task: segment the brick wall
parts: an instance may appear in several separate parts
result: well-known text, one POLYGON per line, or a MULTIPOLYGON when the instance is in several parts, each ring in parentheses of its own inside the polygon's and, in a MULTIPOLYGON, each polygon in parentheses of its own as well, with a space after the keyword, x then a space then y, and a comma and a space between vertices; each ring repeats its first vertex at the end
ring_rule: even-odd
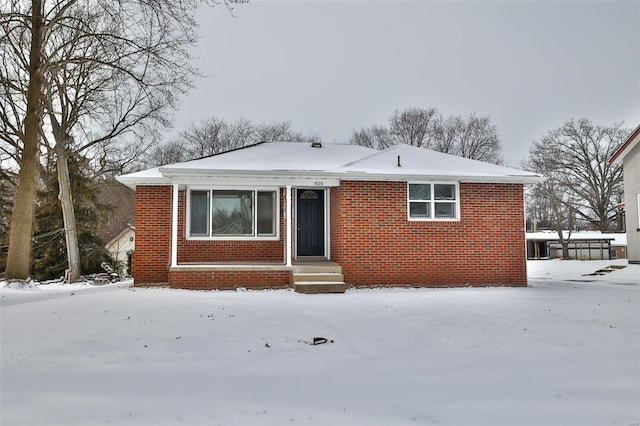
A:
POLYGON ((170 271, 170 287, 177 288, 203 290, 226 290, 241 287, 252 289, 281 288, 289 287, 290 281, 290 271, 215 271, 212 270, 208 271, 170 271))
MULTIPOLYGON (((289 287, 290 271, 169 271, 171 256, 172 186, 137 186, 135 200, 136 249, 132 258, 132 271, 136 285, 167 283, 177 288, 212 289, 228 289, 240 286, 259 289, 266 288, 289 287)), ((276 241, 207 241, 187 240, 185 230, 186 217, 185 190, 179 192, 178 219, 178 263, 284 263, 285 220, 284 215, 284 190, 280 195, 280 238, 276 241)))
POLYGON ((452 222, 435 221, 427 222, 407 220, 406 182, 368 182, 342 181, 340 187, 331 190, 331 258, 342 266, 346 283, 358 286, 384 285, 459 286, 476 286, 497 285, 526 286, 526 265, 524 225, 523 188, 518 184, 496 184, 460 183, 460 221, 452 222))
MULTIPOLYGON (((460 183, 460 202, 461 220, 454 222, 435 221, 431 222, 407 221, 406 182, 365 182, 343 181, 340 186, 330 190, 331 216, 331 258, 342 266, 346 283, 358 286, 386 285, 455 286, 475 286, 498 285, 526 286, 526 271, 522 191, 522 184, 460 183)), ((137 284, 167 283, 180 288, 223 289, 241 286, 251 288, 288 287, 289 271, 169 271, 171 244, 171 209, 172 199, 170 186, 139 186, 136 191, 135 212, 136 236, 136 250, 133 257, 133 274, 137 284)), ((250 262, 282 262, 284 258, 285 220, 283 215, 285 198, 281 190, 280 237, 278 241, 190 241, 185 238, 185 191, 179 193, 179 218, 178 247, 179 263, 250 262)))
POLYGON ((168 267, 170 263, 171 241, 172 186, 138 186, 135 193, 134 214, 134 221, 136 229, 136 238, 135 249, 132 259, 132 272, 136 285, 145 284, 167 283, 169 279, 168 274, 168 267))

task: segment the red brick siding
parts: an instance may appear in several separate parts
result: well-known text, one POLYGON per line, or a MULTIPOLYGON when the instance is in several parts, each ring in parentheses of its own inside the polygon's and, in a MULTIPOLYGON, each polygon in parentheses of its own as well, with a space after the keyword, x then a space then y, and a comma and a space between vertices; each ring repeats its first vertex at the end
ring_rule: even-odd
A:
POLYGON ((221 290, 234 289, 240 287, 252 289, 279 288, 285 288, 290 286, 290 271, 170 271, 170 287, 175 288, 206 290, 210 290, 214 289, 221 290))
POLYGON ((358 286, 385 285, 456 286, 475 286, 498 285, 526 286, 526 274, 523 194, 522 184, 510 184, 460 183, 460 221, 451 222, 433 221, 407 221, 406 192, 407 183, 401 182, 366 182, 342 181, 340 188, 331 189, 331 258, 342 266, 346 283, 358 286))
POLYGON ((138 186, 135 193, 134 214, 134 220, 136 231, 135 251, 132 257, 132 273, 136 284, 168 283, 169 279, 168 274, 168 267, 170 263, 171 245, 172 187, 168 186, 138 186))
POLYGON ((284 215, 284 190, 280 194, 280 214, 279 223, 280 229, 279 240, 275 241, 255 240, 190 240, 186 238, 186 191, 179 191, 178 232, 178 264, 185 263, 284 263, 285 220, 284 215))
MULTIPOLYGON (((520 184, 460 184, 461 220, 454 222, 428 222, 408 221, 406 211, 406 182, 365 182, 343 181, 340 186, 330 190, 331 258, 342 266, 346 283, 359 286, 383 285, 464 286, 507 285, 526 286, 526 274, 522 190, 520 184)), ((206 289, 287 287, 291 275, 286 271, 168 271, 171 252, 171 220, 172 188, 168 186, 138 186, 136 193, 135 211, 136 231, 136 249, 133 259, 133 274, 137 284, 170 282, 173 287, 206 289)), ((178 246, 179 263, 248 262, 283 262, 285 233, 284 205, 285 197, 281 190, 280 237, 278 241, 190 241, 185 238, 185 191, 179 193, 179 217, 178 246)))

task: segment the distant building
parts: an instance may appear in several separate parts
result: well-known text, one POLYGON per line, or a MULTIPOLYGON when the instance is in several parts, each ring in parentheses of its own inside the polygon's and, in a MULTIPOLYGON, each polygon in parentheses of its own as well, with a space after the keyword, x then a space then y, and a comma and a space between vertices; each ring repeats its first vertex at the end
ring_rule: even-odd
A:
POLYGON ((107 243, 105 247, 114 261, 114 268, 120 276, 126 276, 130 275, 131 261, 131 257, 135 247, 135 229, 133 226, 129 225, 107 243))
MULTIPOLYGON (((563 231, 563 237, 568 244, 568 254, 570 259, 585 260, 606 260, 626 257, 626 235, 623 233, 602 233, 599 231, 587 231, 575 232, 563 231)), ((556 231, 544 231, 540 232, 526 232, 527 250, 527 259, 545 259, 562 258, 562 246, 556 231)))
POLYGON ((640 142, 640 125, 631 134, 624 144, 619 148, 610 160, 610 164, 622 164, 624 175, 625 216, 627 236, 627 255, 630 263, 636 263, 640 264, 640 142))

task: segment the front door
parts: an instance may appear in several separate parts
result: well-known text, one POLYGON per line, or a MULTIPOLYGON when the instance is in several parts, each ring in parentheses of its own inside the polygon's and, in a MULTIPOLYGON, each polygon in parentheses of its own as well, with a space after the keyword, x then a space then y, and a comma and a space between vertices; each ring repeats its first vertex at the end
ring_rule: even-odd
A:
POLYGON ((297 256, 325 256, 325 227, 324 190, 308 189, 297 189, 297 256))

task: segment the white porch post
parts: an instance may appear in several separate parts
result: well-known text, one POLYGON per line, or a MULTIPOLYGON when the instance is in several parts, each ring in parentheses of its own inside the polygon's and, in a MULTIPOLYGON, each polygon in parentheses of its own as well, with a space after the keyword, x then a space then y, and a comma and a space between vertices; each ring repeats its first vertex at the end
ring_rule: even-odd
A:
POLYGON ((177 248, 178 226, 178 207, 179 185, 174 183, 173 188, 172 218, 171 250, 171 267, 177 266, 177 248))
POLYGON ((287 184, 286 189, 286 236, 285 241, 286 251, 285 249, 286 257, 286 266, 292 266, 292 252, 291 248, 292 240, 292 223, 293 219, 292 206, 292 200, 291 198, 292 186, 287 184))

